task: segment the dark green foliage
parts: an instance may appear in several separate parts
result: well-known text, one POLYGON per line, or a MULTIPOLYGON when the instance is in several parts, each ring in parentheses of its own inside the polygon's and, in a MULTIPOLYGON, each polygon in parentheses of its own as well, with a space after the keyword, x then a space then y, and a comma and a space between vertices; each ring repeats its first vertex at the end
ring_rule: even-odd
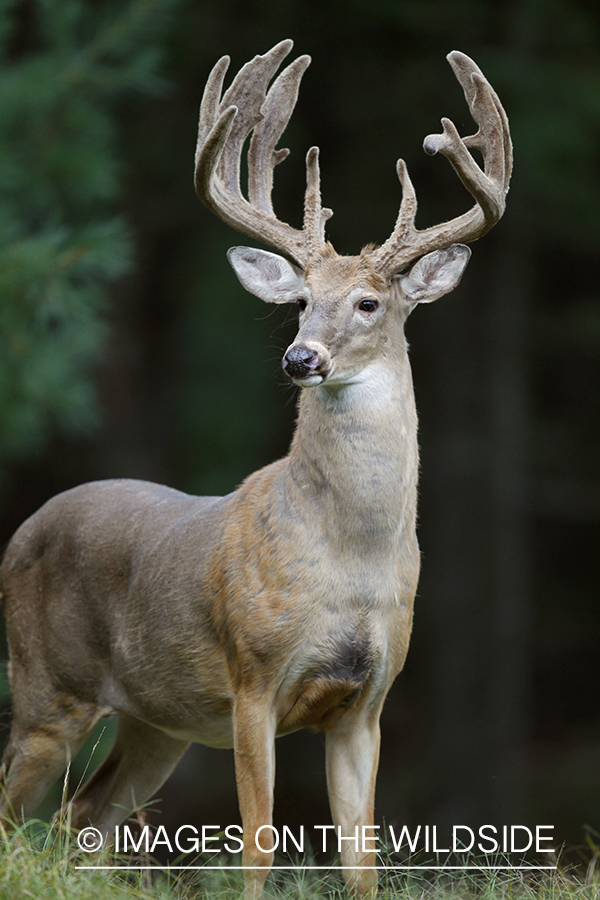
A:
POLYGON ((119 135, 116 110, 129 95, 154 92, 162 85, 156 74, 159 52, 157 15, 168 5, 162 0, 140 0, 92 5, 84 0, 41 0, 23 4, 3 2, 0 8, 0 348, 0 479, 6 463, 42 450, 54 429, 73 434, 89 431, 98 421, 92 376, 102 348, 105 331, 102 318, 108 284, 123 275, 132 265, 130 232, 118 210, 121 190, 119 135))

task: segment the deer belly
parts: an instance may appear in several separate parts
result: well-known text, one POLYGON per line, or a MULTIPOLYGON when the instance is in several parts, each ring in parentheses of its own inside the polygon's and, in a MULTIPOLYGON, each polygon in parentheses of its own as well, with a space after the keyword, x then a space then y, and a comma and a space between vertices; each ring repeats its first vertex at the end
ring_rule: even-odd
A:
POLYGON ((217 658, 206 652, 195 665, 182 656, 165 659, 154 655, 133 665, 131 660, 120 656, 106 672, 99 693, 103 703, 115 711, 141 720, 180 740, 188 740, 216 747, 233 747, 232 711, 233 697, 227 674, 217 658))

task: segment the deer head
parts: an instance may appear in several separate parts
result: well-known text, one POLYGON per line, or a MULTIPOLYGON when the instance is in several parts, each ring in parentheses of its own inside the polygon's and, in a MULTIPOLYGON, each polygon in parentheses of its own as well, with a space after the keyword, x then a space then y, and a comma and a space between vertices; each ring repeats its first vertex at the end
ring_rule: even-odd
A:
POLYGON ((287 39, 245 65, 220 100, 229 57, 222 57, 209 77, 201 105, 195 176, 196 192, 204 204, 234 228, 277 249, 298 264, 274 253, 239 246, 229 250, 229 259, 244 288, 267 302, 299 304, 301 329, 282 359, 285 372, 302 387, 326 383, 332 387, 354 382, 385 349, 386 336, 396 323, 399 328, 417 303, 433 301, 457 286, 471 253, 464 244, 484 235, 502 216, 512 168, 512 149, 507 118, 496 94, 473 60, 456 50, 447 57, 462 88, 479 131, 462 139, 450 119, 442 119, 443 133, 425 137, 424 149, 430 156, 439 152, 446 156, 476 202, 467 213, 421 231, 415 227, 417 199, 403 159, 398 160, 397 171, 402 188, 402 199, 396 224, 390 237, 377 249, 366 248, 356 257, 339 256, 325 238, 325 224, 333 212, 321 206, 318 148, 313 146, 306 155, 307 177, 302 231, 277 219, 271 201, 274 168, 290 151, 275 147, 295 107, 301 78, 311 59, 301 55, 282 72, 267 91, 268 84, 293 43, 287 39), (252 132, 248 153, 248 200, 240 189, 240 162, 244 143, 252 132), (472 148, 483 153, 483 170, 471 154, 472 148))

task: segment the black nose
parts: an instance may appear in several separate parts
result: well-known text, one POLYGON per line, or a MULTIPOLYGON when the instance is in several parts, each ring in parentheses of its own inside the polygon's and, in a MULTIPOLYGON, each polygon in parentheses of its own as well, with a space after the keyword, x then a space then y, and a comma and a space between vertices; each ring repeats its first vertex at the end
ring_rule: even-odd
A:
POLYGON ((319 356, 303 344, 298 344, 292 346, 286 353, 282 361, 282 365, 287 374, 291 377, 296 378, 303 378, 310 374, 317 368, 320 363, 319 356))

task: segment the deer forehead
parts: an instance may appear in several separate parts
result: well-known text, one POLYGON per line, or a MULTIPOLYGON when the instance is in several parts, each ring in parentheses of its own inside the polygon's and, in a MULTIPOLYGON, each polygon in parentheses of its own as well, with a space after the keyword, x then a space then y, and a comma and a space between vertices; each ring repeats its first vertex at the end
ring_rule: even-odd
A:
POLYGON ((350 295, 371 294, 380 295, 390 287, 381 276, 375 272, 368 259, 363 256, 350 257, 333 255, 326 255, 311 263, 305 271, 305 285, 313 298, 325 297, 331 300, 342 300, 350 295))

